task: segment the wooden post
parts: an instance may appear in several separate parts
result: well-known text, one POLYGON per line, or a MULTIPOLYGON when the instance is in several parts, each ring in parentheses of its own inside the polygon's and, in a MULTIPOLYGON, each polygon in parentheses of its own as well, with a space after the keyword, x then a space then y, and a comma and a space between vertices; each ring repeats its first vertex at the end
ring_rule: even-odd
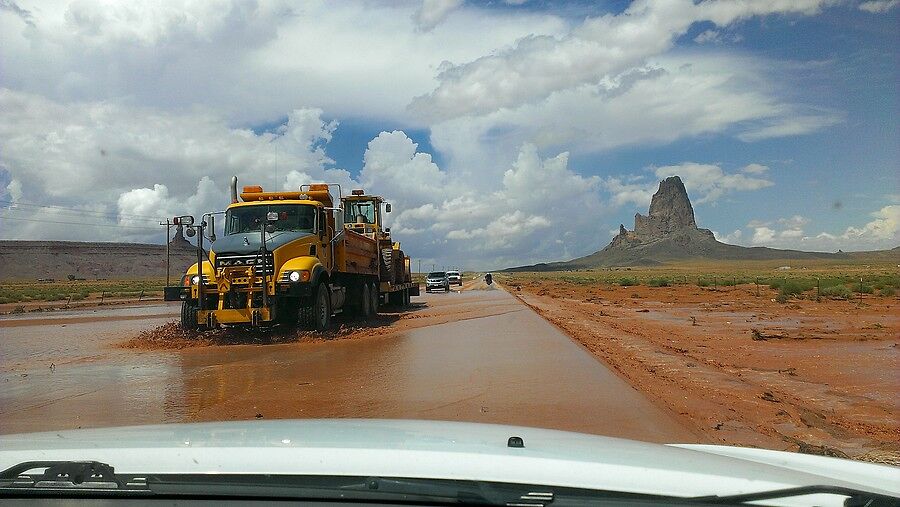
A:
POLYGON ((101 294, 100 304, 102 305, 104 301, 105 295, 105 291, 102 291, 101 294))
POLYGON ((140 293, 139 300, 138 300, 139 302, 143 300, 142 299, 144 294, 144 289, 142 289, 140 293))

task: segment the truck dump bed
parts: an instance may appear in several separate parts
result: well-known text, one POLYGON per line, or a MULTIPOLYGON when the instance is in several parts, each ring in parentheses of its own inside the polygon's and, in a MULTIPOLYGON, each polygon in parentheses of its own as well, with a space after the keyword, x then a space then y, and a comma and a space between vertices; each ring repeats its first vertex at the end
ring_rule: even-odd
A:
POLYGON ((335 246, 336 270, 341 272, 370 275, 377 275, 379 270, 378 263, 377 241, 362 234, 357 233, 345 228, 343 237, 335 246))

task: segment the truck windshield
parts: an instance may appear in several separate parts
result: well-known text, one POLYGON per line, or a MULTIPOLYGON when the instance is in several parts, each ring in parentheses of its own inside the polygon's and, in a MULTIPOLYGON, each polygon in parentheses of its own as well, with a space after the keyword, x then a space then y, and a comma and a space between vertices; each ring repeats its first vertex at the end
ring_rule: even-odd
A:
POLYGON ((345 207, 345 215, 344 222, 352 224, 357 223, 375 224, 375 202, 371 201, 348 201, 345 207))
POLYGON ((226 235, 242 233, 260 232, 261 222, 269 212, 278 212, 278 220, 273 223, 277 231, 305 231, 314 232, 315 227, 316 207, 311 205, 291 204, 283 205, 260 205, 236 207, 226 211, 225 230, 226 235))

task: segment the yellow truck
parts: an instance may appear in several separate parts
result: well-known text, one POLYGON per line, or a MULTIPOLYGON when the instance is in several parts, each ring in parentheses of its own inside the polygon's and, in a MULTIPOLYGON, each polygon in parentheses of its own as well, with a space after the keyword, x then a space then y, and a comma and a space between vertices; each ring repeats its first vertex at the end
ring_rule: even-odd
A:
POLYGON ((221 326, 246 326, 297 325, 310 329, 325 330, 336 313, 351 313, 366 319, 376 313, 381 304, 407 306, 411 296, 419 296, 419 285, 412 282, 409 259, 383 226, 383 214, 392 210, 382 197, 355 190, 345 197, 338 185, 320 184, 304 185, 297 191, 266 192, 259 186, 245 186, 238 196, 237 178, 232 178, 231 203, 224 213, 224 234, 216 239, 213 213, 195 223, 191 216, 176 217, 175 222, 184 227, 189 234, 198 236, 198 262, 188 269, 179 287, 166 287, 165 300, 182 300, 181 325, 188 330, 209 329, 221 326), (340 206, 334 207, 331 189, 336 189, 340 206), (203 246, 204 235, 213 241, 207 252, 203 246))

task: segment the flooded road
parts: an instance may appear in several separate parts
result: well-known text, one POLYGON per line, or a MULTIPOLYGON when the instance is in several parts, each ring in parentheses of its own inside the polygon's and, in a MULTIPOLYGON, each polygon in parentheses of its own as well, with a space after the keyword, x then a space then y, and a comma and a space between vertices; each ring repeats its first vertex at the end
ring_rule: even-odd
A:
POLYGON ((516 424, 570 430, 662 442, 698 441, 696 436, 613 373, 581 347, 512 296, 500 290, 470 290, 445 294, 431 294, 416 299, 426 302, 378 334, 325 342, 200 347, 182 350, 150 351, 117 348, 116 344, 138 332, 176 318, 178 307, 156 306, 102 312, 93 323, 70 321, 84 314, 59 315, 27 325, 7 319, 0 320, 0 433, 96 426, 245 419, 345 417, 411 418, 516 424))

